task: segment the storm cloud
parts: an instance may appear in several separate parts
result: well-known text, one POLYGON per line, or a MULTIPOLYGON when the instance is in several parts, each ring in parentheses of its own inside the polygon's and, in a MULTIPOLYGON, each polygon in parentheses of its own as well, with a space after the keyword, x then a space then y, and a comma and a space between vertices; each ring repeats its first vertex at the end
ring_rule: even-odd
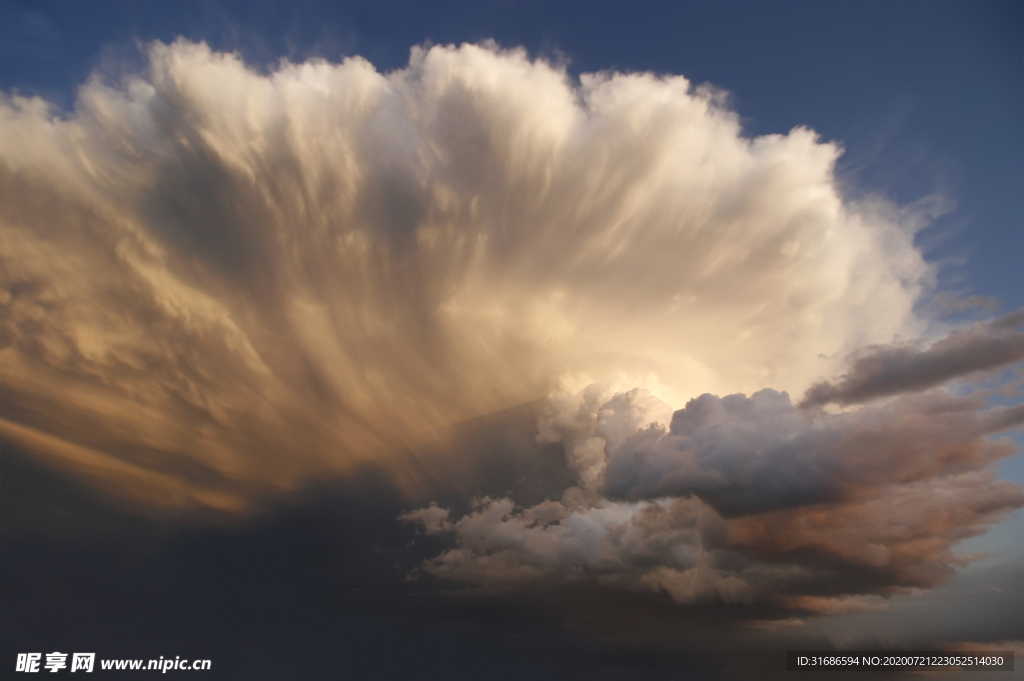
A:
MULTIPOLYGON (((880 201, 847 201, 832 174, 840 148, 802 127, 785 134, 748 138, 722 93, 674 75, 599 73, 572 77, 562 68, 492 44, 414 48, 407 67, 383 74, 363 59, 282 63, 259 72, 235 56, 181 40, 147 47, 147 67, 126 76, 97 72, 81 87, 74 111, 60 112, 42 100, 5 94, 0 101, 0 374, 4 382, 0 430, 4 438, 107 489, 156 506, 244 510, 256 499, 372 461, 407 489, 428 487, 431 475, 445 477, 443 454, 428 462, 405 455, 453 423, 545 397, 560 385, 608 382, 660 385, 664 399, 774 389, 800 393, 819 377, 837 373, 843 355, 879 338, 918 337, 926 326, 911 311, 933 275, 912 242, 921 217, 880 201)), ((581 440, 579 460, 593 458, 581 440)))
MULTIPOLYGON (((992 465, 1020 451, 1005 433, 1024 424, 1024 405, 1002 406, 988 402, 989 391, 961 394, 941 388, 919 392, 919 384, 908 381, 893 399, 839 412, 797 407, 784 392, 767 389, 749 395, 700 395, 676 411, 642 387, 620 392, 600 385, 554 394, 538 421, 538 440, 562 442, 568 463, 578 480, 557 499, 522 508, 511 498, 481 498, 472 512, 454 520, 437 505, 401 516, 431 534, 451 537, 455 546, 422 564, 422 572, 487 589, 519 589, 554 583, 591 581, 632 591, 663 591, 679 603, 771 604, 785 611, 827 616, 887 609, 887 598, 945 584, 975 557, 955 553, 956 543, 982 534, 1024 503, 1024 490, 1012 482, 997 479, 992 465)), ((874 348, 875 355, 900 352, 906 366, 932 366, 945 349, 984 345, 988 335, 1004 333, 1020 322, 1017 314, 965 331, 955 331, 924 350, 874 348)), ((944 368, 945 381, 976 371, 980 360, 944 368)), ((986 359, 986 368, 1007 367, 1016 354, 999 362, 986 359)))
POLYGON ((734 516, 854 498, 887 484, 903 484, 978 468, 1017 452, 1009 441, 992 441, 985 437, 1024 423, 1024 406, 986 409, 977 399, 960 398, 940 393, 917 399, 906 398, 884 407, 837 414, 819 414, 808 418, 794 407, 787 395, 766 389, 749 397, 737 394, 721 398, 707 394, 689 402, 685 408, 674 413, 668 432, 656 427, 637 433, 609 454, 605 480, 605 492, 613 498, 650 498, 697 495, 725 515, 734 516))

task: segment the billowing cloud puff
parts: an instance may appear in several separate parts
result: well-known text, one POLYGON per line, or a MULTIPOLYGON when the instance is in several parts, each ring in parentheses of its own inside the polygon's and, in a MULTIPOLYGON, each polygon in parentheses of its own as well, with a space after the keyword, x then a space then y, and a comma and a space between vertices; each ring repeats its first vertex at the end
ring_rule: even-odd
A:
POLYGON ((639 432, 608 454, 605 489, 612 498, 651 498, 696 495, 727 517, 854 498, 888 484, 902 484, 970 470, 1011 455, 1017 450, 1009 441, 990 441, 985 437, 1024 422, 1024 405, 978 411, 985 403, 941 393, 914 398, 906 397, 884 406, 844 413, 807 415, 793 406, 786 394, 764 389, 750 397, 733 395, 722 398, 707 394, 693 400, 674 414, 668 432, 655 426, 639 432))
MULTIPOLYGON (((893 595, 944 583, 968 561, 951 550, 957 542, 983 533, 1013 509, 1024 505, 1024 491, 987 473, 967 473, 921 483, 885 486, 869 499, 828 504, 807 504, 795 509, 724 518, 697 497, 681 497, 629 503, 607 501, 578 505, 578 489, 570 489, 563 499, 519 510, 510 499, 483 498, 474 511, 450 525, 424 524, 431 533, 452 533, 458 545, 427 561, 420 569, 434 576, 489 589, 527 588, 586 578, 607 586, 636 590, 664 591, 678 603, 720 602, 751 605, 762 602, 822 615, 876 608, 880 605, 865 598, 893 595)), ((410 513, 404 519, 417 522, 430 521, 410 513)))
MULTIPOLYGON (((784 609, 825 616, 885 608, 879 598, 945 583, 968 559, 952 552, 957 542, 981 534, 1024 502, 1024 489, 995 476, 990 464, 1020 452, 1009 439, 992 437, 1024 423, 1024 405, 992 406, 985 401, 986 390, 966 396, 940 389, 918 393, 919 384, 908 380, 903 393, 886 402, 837 413, 793 406, 787 394, 768 389, 750 395, 701 395, 674 412, 643 388, 616 393, 595 385, 574 394, 555 392, 539 422, 539 439, 561 440, 580 485, 566 490, 561 499, 522 509, 510 499, 481 499, 472 513, 452 522, 441 508, 426 509, 402 516, 436 534, 451 534, 456 545, 421 567, 435 576, 491 588, 506 588, 583 579, 628 589, 664 591, 680 604, 714 600, 736 604, 770 603, 784 609), (444 527, 430 520, 444 512, 444 527)), ((962 362, 959 352, 946 353, 948 366, 938 366, 943 349, 969 342, 978 331, 960 331, 918 352, 903 350, 904 366, 926 366, 950 379, 975 372, 978 362, 962 362)), ((1011 328, 1011 317, 980 328, 1011 328)), ((890 348, 875 348, 876 355, 897 352, 890 348)))
MULTIPOLYGON (((572 78, 551 64, 488 45, 413 49, 408 67, 383 75, 365 61, 285 63, 263 74, 203 44, 152 44, 146 73, 109 82, 99 73, 81 88, 74 112, 58 114, 42 100, 3 95, 0 101, 0 365, 3 437, 54 462, 156 503, 243 507, 251 497, 385 456, 448 424, 542 397, 566 374, 611 382, 624 375, 652 376, 684 398, 772 388, 796 392, 839 369, 838 358, 865 344, 922 331, 910 310, 931 275, 911 240, 920 221, 903 210, 845 202, 832 176, 839 149, 805 129, 750 139, 718 93, 677 76, 601 73, 572 78)), ((391 463, 396 481, 413 486, 422 479, 415 466, 391 463)), ((634 425, 603 420, 605 436, 634 425)), ((578 459, 594 463, 590 444, 581 440, 578 459)), ((600 464, 586 486, 599 486, 600 464)))

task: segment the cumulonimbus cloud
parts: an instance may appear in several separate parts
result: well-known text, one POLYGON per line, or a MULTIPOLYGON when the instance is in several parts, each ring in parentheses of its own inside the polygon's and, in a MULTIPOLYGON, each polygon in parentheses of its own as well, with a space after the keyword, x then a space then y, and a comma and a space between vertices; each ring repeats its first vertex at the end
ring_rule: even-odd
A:
MULTIPOLYGON (((567 374, 611 381, 626 375, 652 376, 683 398, 773 388, 797 393, 839 369, 838 358, 865 344, 922 331, 912 307, 931 276, 912 239, 918 221, 887 205, 846 202, 832 176, 839 148, 806 129, 749 139, 719 94, 676 75, 600 73, 573 78, 553 65, 489 45, 414 49, 407 67, 384 75, 360 58, 281 65, 262 74, 204 44, 152 44, 145 72, 110 82, 99 73, 81 87, 74 111, 61 114, 40 99, 4 94, 0 100, 0 317, 3 438, 118 489, 156 503, 243 508, 251 498, 409 446, 421 435, 467 418, 543 397, 567 374)), ((402 484, 417 485, 417 471, 395 463, 390 470, 402 484)))
POLYGON ((608 455, 604 492, 612 498, 649 498, 696 495, 726 517, 852 499, 886 485, 905 484, 978 468, 1011 455, 1017 450, 1010 442, 990 441, 987 437, 1024 422, 1024 405, 985 409, 982 401, 939 393, 846 413, 805 416, 790 402, 788 395, 765 389, 751 396, 733 395, 721 398, 705 393, 674 413, 668 432, 656 426, 634 434, 608 455))
MULTIPOLYGON (((539 424, 540 440, 561 440, 579 483, 554 500, 523 509, 509 499, 481 498, 472 512, 457 520, 437 505, 405 514, 401 519, 421 525, 430 534, 452 535, 456 545, 421 566, 434 576, 491 588, 513 588, 585 578, 626 589, 664 591, 680 604, 707 601, 748 604, 769 602, 783 609, 825 615, 884 608, 880 597, 941 584, 968 561, 952 551, 960 540, 979 535, 1024 503, 1024 489, 995 476, 990 465, 1020 452, 1012 441, 993 437, 1024 424, 1024 405, 994 406, 987 403, 984 391, 965 396, 939 388, 920 393, 917 381, 906 380, 891 401, 837 413, 794 406, 787 394, 768 389, 750 395, 701 395, 676 411, 641 387, 612 394, 598 386, 553 395, 539 424)), ((924 350, 874 348, 875 355, 899 352, 904 366, 924 368, 947 381, 976 372, 979 362, 964 362, 959 352, 963 344, 984 344, 989 339, 976 331, 956 332, 924 350)), ((1012 315, 979 328, 995 334, 1020 322, 1012 315)), ((1015 355, 998 363, 986 360, 986 369, 1009 364, 1015 355)))

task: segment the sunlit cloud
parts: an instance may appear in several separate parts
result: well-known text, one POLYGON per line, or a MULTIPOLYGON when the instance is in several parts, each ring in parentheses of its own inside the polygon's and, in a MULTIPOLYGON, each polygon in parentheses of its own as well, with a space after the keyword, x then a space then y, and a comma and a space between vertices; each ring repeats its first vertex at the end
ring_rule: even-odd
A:
MULTIPOLYGON (((3 94, 0 106, 0 284, 4 436, 86 476, 122 480, 104 489, 137 489, 140 479, 172 491, 186 505, 244 508, 253 499, 371 462, 386 468, 401 487, 422 488, 424 463, 393 455, 462 420, 586 385, 620 386, 657 386, 651 397, 675 406, 703 394, 755 393, 766 388, 795 394, 843 369, 843 358, 867 345, 920 337, 927 327, 912 311, 933 277, 912 240, 922 216, 878 201, 854 203, 843 198, 832 171, 841 149, 806 128, 750 139, 720 93, 675 75, 600 73, 573 78, 559 67, 490 45, 414 48, 407 67, 384 74, 362 59, 284 64, 260 73, 234 56, 184 41, 150 46, 144 72, 117 80, 98 73, 80 88, 75 110, 60 114, 42 100, 3 94), (73 451, 89 451, 90 466, 73 466, 73 451)), ((650 577, 682 594, 727 589, 700 572, 650 577)), ((589 438, 567 445, 581 471, 595 458, 589 438)), ((673 410, 650 401, 650 419, 667 427, 673 410)), ((579 489, 596 495, 603 470, 599 464, 579 489)), ((602 437, 615 437, 609 416, 602 437)), ((618 424, 624 438, 636 424, 618 424)))

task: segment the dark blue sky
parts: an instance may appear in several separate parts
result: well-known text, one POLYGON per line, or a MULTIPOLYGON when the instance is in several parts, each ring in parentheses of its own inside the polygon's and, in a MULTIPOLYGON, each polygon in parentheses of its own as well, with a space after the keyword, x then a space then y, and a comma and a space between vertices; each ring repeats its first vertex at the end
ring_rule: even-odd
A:
POLYGON ((42 96, 70 108, 76 88, 95 68, 141 60, 136 43, 182 36, 241 53, 250 63, 269 66, 284 56, 296 62, 317 55, 332 60, 358 53, 385 71, 405 65, 412 44, 495 40, 504 47, 525 46, 532 55, 567 61, 572 74, 605 69, 644 70, 678 74, 728 90, 749 134, 784 132, 803 124, 846 146, 839 170, 853 192, 882 192, 904 205, 938 191, 957 206, 918 237, 930 260, 944 263, 941 286, 960 295, 996 296, 1003 311, 1024 304, 1024 166, 1022 162, 1024 106, 1024 4, 1018 2, 770 3, 538 2, 492 3, 444 2, 348 4, 322 2, 252 3, 146 2, 10 2, 0 5, 0 89, 42 96))

